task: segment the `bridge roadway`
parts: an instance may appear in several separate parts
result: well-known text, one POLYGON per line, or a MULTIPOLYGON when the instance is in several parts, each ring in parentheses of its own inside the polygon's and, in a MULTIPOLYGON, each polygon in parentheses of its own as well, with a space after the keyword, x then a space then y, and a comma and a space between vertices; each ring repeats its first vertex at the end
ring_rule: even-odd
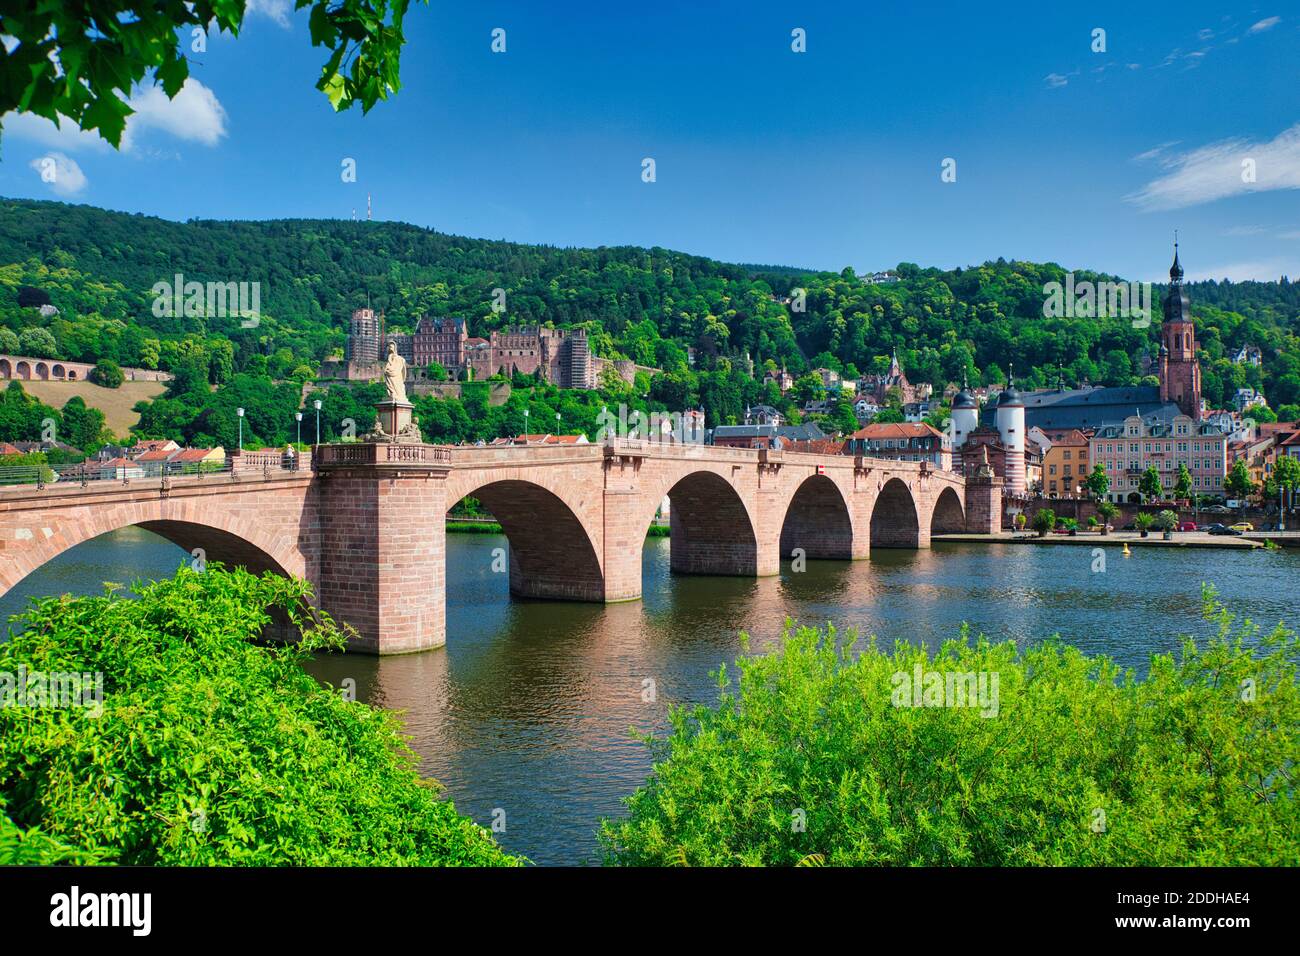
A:
POLYGON ((445 643, 445 513, 466 495, 478 498, 500 522, 509 541, 509 589, 516 597, 605 602, 640 598, 643 539, 665 496, 670 500, 671 566, 675 574, 777 575, 780 562, 800 549, 807 559, 865 559, 873 548, 927 548, 932 533, 995 533, 1001 510, 1001 479, 966 479, 921 463, 694 445, 621 442, 611 445, 479 447, 353 443, 317 446, 311 471, 249 471, 211 475, 0 488, 0 594, 62 552, 100 534, 132 525, 148 528, 191 552, 201 547, 207 559, 307 578, 324 608, 357 629, 356 649, 382 654, 418 651, 445 643))

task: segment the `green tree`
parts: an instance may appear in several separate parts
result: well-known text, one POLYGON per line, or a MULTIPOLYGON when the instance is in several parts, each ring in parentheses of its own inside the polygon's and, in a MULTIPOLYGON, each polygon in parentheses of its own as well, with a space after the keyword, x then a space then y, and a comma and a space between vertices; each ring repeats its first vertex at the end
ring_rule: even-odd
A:
MULTIPOLYGON (((12 111, 33 113, 56 122, 65 117, 84 130, 94 130, 115 147, 119 145, 127 117, 134 111, 127 101, 134 88, 151 75, 170 99, 176 96, 190 74, 186 53, 193 32, 202 33, 214 24, 218 31, 239 34, 247 5, 216 0, 160 4, 128 0, 106 0, 98 5, 38 4, 20 15, 15 10, 4 15, 4 31, 15 42, 7 44, 0 76, 0 116, 12 111)), ((295 8, 311 7, 309 25, 312 44, 331 50, 317 85, 338 111, 359 102, 364 112, 399 89, 399 58, 404 39, 403 22, 410 0, 294 0, 295 8)))
POLYGON ((310 590, 305 582, 213 566, 200 573, 184 565, 174 579, 133 587, 134 600, 115 596, 43 599, 21 615, 21 630, 0 646, 0 671, 108 675, 72 688, 65 706, 0 706, 0 798, 7 818, 0 833, 0 864, 6 863, 4 830, 38 832, 78 852, 127 865, 500 865, 520 862, 502 852, 485 831, 438 798, 436 784, 418 777, 418 760, 403 739, 399 719, 320 684, 301 667, 313 651, 341 651, 346 640, 327 615, 309 608, 310 590), (292 623, 302 640, 266 647, 261 639, 277 618, 292 623))
POLYGON ((1278 455, 1272 472, 1272 476, 1278 489, 1285 491, 1289 508, 1294 506, 1295 489, 1300 488, 1300 459, 1289 455, 1278 455))
POLYGON ((1185 463, 1180 462, 1178 468, 1178 474, 1175 486, 1175 497, 1179 499, 1191 499, 1193 484, 1192 476, 1185 463))
POLYGON ((1160 474, 1153 463, 1141 475, 1138 489, 1144 500, 1158 500, 1162 495, 1162 487, 1160 474))
POLYGON ((1055 528, 1057 521, 1057 517, 1054 511, 1048 508, 1040 508, 1035 514, 1032 520, 1032 526, 1038 533, 1040 537, 1043 537, 1055 528))
POLYGON ((105 358, 99 360, 89 374, 88 378, 93 383, 108 388, 118 389, 125 381, 125 375, 116 362, 111 359, 105 358))
POLYGON ((1103 535, 1108 533, 1108 528, 1119 514, 1120 510, 1118 506, 1112 502, 1105 500, 1097 502, 1097 510, 1103 521, 1101 532, 1103 535))
POLYGON ((1091 497, 1096 501, 1103 499, 1110 489, 1110 481, 1103 464, 1097 463, 1087 477, 1084 484, 1091 497))
POLYGON ((62 411, 63 426, 61 440, 74 446, 87 454, 92 454, 106 441, 105 428, 106 417, 104 412, 96 408, 88 407, 81 396, 73 396, 64 405, 62 411))
POLYGON ((25 355, 41 358, 55 358, 59 357, 58 345, 53 335, 47 328, 37 326, 24 329, 19 336, 19 351, 25 355))
POLYGON ((1229 497, 1242 500, 1247 499, 1255 490, 1247 464, 1244 460, 1240 459, 1235 462, 1225 478, 1224 483, 1225 492, 1229 497))

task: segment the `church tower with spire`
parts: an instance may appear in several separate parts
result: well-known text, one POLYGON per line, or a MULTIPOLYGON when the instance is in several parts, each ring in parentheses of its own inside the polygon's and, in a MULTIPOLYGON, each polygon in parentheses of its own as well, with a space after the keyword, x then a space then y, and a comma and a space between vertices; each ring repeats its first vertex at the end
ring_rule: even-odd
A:
POLYGON ((1163 303, 1163 318, 1158 372, 1161 402, 1175 402, 1182 412, 1196 421, 1201 420, 1201 375, 1196 353, 1195 327, 1190 314, 1190 301, 1183 284, 1184 273, 1179 260, 1177 240, 1175 238, 1175 255, 1170 271, 1170 286, 1163 303))

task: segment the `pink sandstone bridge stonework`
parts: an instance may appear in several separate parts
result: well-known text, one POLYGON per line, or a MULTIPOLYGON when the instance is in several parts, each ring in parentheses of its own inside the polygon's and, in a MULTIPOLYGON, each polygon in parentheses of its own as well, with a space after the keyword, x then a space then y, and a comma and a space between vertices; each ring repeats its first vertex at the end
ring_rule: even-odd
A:
POLYGON ((465 496, 477 497, 500 522, 508 540, 510 593, 521 598, 618 603, 641 598, 643 540, 665 497, 670 500, 670 568, 680 574, 761 576, 779 574, 781 559, 866 559, 873 548, 928 548, 931 533, 992 533, 1000 526, 1001 479, 970 479, 915 463, 693 445, 621 442, 609 445, 477 448, 361 443, 319 446, 311 470, 15 487, 0 490, 0 594, 67 549, 109 531, 133 525, 156 532, 190 552, 201 547, 207 560, 307 578, 322 607, 357 630, 356 648, 379 654, 413 652, 445 644, 445 512, 465 496))

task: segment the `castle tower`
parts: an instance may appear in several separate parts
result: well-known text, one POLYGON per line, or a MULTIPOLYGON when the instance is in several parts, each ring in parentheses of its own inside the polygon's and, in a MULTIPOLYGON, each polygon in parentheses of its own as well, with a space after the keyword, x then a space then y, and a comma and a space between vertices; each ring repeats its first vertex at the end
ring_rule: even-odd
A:
POLYGON ((382 318, 377 316, 372 308, 356 309, 352 314, 349 326, 349 333, 345 343, 345 357, 347 361, 363 364, 369 364, 377 362, 380 356, 382 334, 382 318))
POLYGON ((952 406, 953 440, 954 451, 964 445, 968 436, 978 425, 979 412, 978 404, 969 391, 965 375, 962 389, 954 398, 952 406))
POLYGON ((1196 421, 1201 420, 1201 374, 1196 355, 1195 327, 1190 314, 1190 301, 1182 282, 1184 273, 1179 261, 1177 240, 1175 243, 1175 256, 1170 271, 1170 287, 1163 302, 1164 318, 1161 330, 1161 346, 1158 369, 1161 402, 1175 402, 1182 412, 1196 421))
POLYGON ((996 412, 996 424, 1001 443, 1006 450, 1005 475, 1005 491, 1010 494, 1021 495, 1026 491, 1025 440, 1025 413, 1023 401, 1012 380, 998 398, 996 412))

